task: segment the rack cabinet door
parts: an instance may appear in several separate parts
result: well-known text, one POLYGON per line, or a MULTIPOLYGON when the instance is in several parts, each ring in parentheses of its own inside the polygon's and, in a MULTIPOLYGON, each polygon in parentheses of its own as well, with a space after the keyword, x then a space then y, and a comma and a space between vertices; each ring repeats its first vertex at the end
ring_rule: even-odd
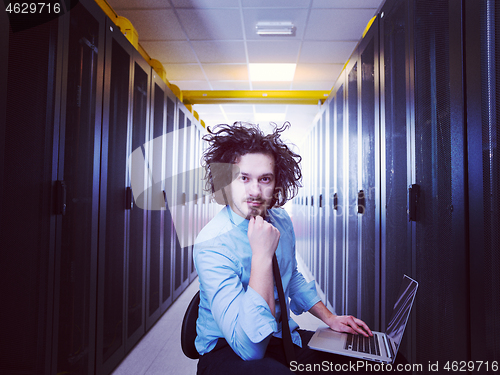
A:
POLYGON ((466 244, 465 211, 464 128, 462 87, 463 89, 461 3, 452 1, 415 1, 414 13, 415 57, 415 183, 421 187, 415 224, 415 276, 419 283, 419 291, 416 297, 417 351, 416 364, 446 358, 452 360, 468 360, 468 325, 469 307, 467 290, 469 286, 464 275, 468 263, 466 244), (429 334, 436 338, 430 343, 426 340, 429 334))
POLYGON ((165 90, 166 86, 161 80, 157 74, 153 72, 151 79, 150 140, 148 143, 148 149, 145 150, 148 156, 148 166, 151 177, 150 193, 148 206, 150 211, 148 231, 149 238, 147 249, 146 297, 146 331, 154 324, 161 314, 161 293, 162 285, 161 281, 162 263, 163 262, 162 251, 163 243, 162 238, 164 235, 162 223, 164 219, 165 201, 162 172, 164 170, 165 156, 165 149, 166 139, 163 137, 165 125, 165 109, 166 105, 165 96, 165 90))
POLYGON ((335 98, 333 95, 328 103, 328 109, 327 124, 325 138, 325 148, 326 152, 325 156, 328 160, 326 167, 326 192, 325 197, 327 202, 326 209, 327 242, 326 243, 327 258, 326 271, 326 299, 329 305, 333 307, 335 303, 335 287, 334 283, 335 275, 336 253, 335 239, 336 235, 336 230, 335 226, 336 222, 336 209, 335 205, 336 201, 335 188, 336 153, 335 132, 335 98))
POLYGON ((326 266, 328 257, 327 253, 328 249, 327 216, 326 205, 328 192, 327 185, 327 166, 328 160, 326 147, 327 131, 327 111, 323 110, 321 117, 320 128, 318 140, 318 169, 319 173, 318 178, 318 197, 319 219, 318 237, 319 243, 318 275, 320 288, 326 293, 328 288, 326 282, 326 266))
POLYGON ((164 176, 165 176, 163 188, 167 197, 165 204, 165 210, 163 216, 163 223, 162 252, 163 260, 161 309, 163 313, 173 301, 173 278, 175 274, 174 263, 174 255, 176 243, 176 236, 172 212, 173 202, 167 198, 173 196, 174 179, 172 177, 174 174, 175 155, 174 138, 174 130, 176 114, 176 99, 171 91, 167 88, 165 97, 166 113, 165 136, 166 134, 164 160, 164 176))
POLYGON ((334 190, 333 204, 334 228, 334 248, 333 255, 334 259, 333 302, 333 307, 336 314, 340 315, 345 314, 345 303, 346 285, 345 280, 346 244, 345 240, 346 236, 345 232, 347 211, 344 165, 345 155, 345 127, 344 123, 345 113, 345 83, 343 83, 338 87, 334 98, 336 111, 335 114, 335 126, 334 131, 335 143, 335 157, 334 190))
POLYGON ((471 1, 466 2, 467 53, 466 57, 467 101, 467 122, 469 209, 469 244, 471 251, 470 263, 471 317, 471 359, 478 361, 493 361, 500 357, 500 339, 497 333, 500 329, 500 276, 498 270, 500 266, 499 250, 500 246, 500 215, 500 155, 499 151, 500 135, 499 109, 500 105, 500 51, 498 47, 500 39, 500 5, 493 0, 471 1))
POLYGON ((186 227, 187 225, 186 240, 186 246, 184 251, 187 258, 185 261, 185 266, 186 278, 189 284, 196 276, 196 272, 194 268, 193 255, 193 247, 195 236, 195 221, 196 197, 195 188, 196 184, 195 177, 195 172, 196 138, 196 126, 195 119, 190 112, 187 121, 186 166, 186 190, 187 200, 186 202, 187 208, 186 227))
POLYGON ((99 259, 99 275, 97 311, 96 368, 98 374, 107 374, 119 363, 125 354, 125 273, 127 240, 131 202, 130 185, 127 179, 128 131, 130 116, 131 98, 130 98, 132 51, 128 42, 111 20, 107 19, 106 30, 106 68, 104 78, 102 162, 100 202, 99 259))
POLYGON ((175 160, 175 172, 173 196, 174 196, 174 204, 171 208, 174 221, 175 231, 174 262, 173 266, 174 282, 174 299, 178 297, 187 286, 189 281, 189 276, 188 271, 189 265, 187 241, 188 237, 188 196, 187 187, 189 182, 187 181, 188 175, 186 172, 188 167, 187 160, 188 125, 189 120, 187 110, 184 106, 178 106, 178 114, 175 140, 177 144, 174 160, 175 160))
POLYGON ((0 356, 1 370, 6 373, 49 373, 51 369, 51 358, 53 307, 54 260, 56 247, 56 217, 53 198, 57 178, 58 134, 59 120, 56 103, 57 89, 61 85, 60 75, 58 39, 59 24, 57 19, 25 30, 13 32, 10 26, 6 11, 0 15, 0 45, 2 49, 0 61, 0 239, 2 258, 0 262, 0 277, 2 284, 2 303, 3 307, 1 323, 3 344, 0 356), (34 76, 27 72, 38 72, 34 76))
MULTIPOLYGON (((408 187, 411 183, 410 141, 411 113, 408 79, 410 72, 408 53, 408 4, 404 2, 395 2, 384 11, 385 15, 380 21, 380 42, 381 126, 381 298, 381 330, 385 330, 390 319, 403 274, 412 275, 412 258, 411 225, 408 219, 407 206, 408 187)), ((413 334, 413 324, 408 324, 399 351, 411 362, 411 338, 413 334)))
POLYGON ((140 151, 141 158, 133 158, 129 166, 129 173, 131 181, 134 202, 134 206, 130 213, 130 224, 128 236, 128 246, 126 266, 126 330, 127 334, 126 351, 131 349, 145 332, 145 302, 146 268, 146 252, 149 214, 151 213, 148 206, 149 198, 148 188, 147 157, 144 146, 149 140, 149 93, 151 68, 136 51, 133 59, 132 100, 132 120, 130 132, 131 136, 131 154, 140 151))
POLYGON ((347 142, 343 144, 346 146, 344 154, 347 159, 345 163, 347 170, 344 170, 344 185, 347 197, 346 216, 346 247, 345 270, 346 286, 345 313, 351 315, 360 316, 359 310, 361 297, 359 291, 359 266, 360 262, 359 245, 359 226, 358 195, 359 191, 358 178, 359 159, 358 154, 359 150, 358 137, 358 69, 360 69, 359 63, 355 53, 351 58, 351 62, 347 69, 346 94, 346 106, 345 135, 347 142))
POLYGON ((60 133, 59 179, 64 184, 65 204, 64 213, 61 218, 61 247, 56 259, 59 270, 56 286, 58 294, 55 315, 57 338, 57 373, 68 372, 82 374, 92 374, 94 370, 95 354, 95 325, 97 266, 97 253, 101 133, 102 83, 104 56, 104 16, 92 2, 88 8, 81 3, 74 7, 64 19, 69 24, 69 32, 64 32, 64 73, 61 106, 62 119, 60 133))
POLYGON ((380 173, 379 154, 379 106, 378 83, 379 79, 378 68, 378 20, 376 20, 359 46, 359 58, 358 62, 360 67, 358 84, 360 105, 359 109, 358 128, 359 165, 358 174, 358 210, 359 266, 358 270, 359 292, 361 296, 358 316, 374 329, 379 330, 379 304, 380 266, 380 202, 379 177, 380 173))

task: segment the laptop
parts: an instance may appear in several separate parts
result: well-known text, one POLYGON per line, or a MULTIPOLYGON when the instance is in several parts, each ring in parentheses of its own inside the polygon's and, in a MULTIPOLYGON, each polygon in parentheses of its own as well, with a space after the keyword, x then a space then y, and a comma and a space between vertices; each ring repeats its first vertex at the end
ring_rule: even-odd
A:
POLYGON ((385 333, 372 331, 373 337, 365 337, 362 335, 355 335, 337 332, 324 325, 319 327, 307 345, 313 349, 357 358, 371 361, 375 361, 388 364, 393 363, 399 348, 405 328, 407 324, 416 293, 418 285, 416 281, 405 275, 403 279, 399 294, 396 300, 390 320, 385 333))

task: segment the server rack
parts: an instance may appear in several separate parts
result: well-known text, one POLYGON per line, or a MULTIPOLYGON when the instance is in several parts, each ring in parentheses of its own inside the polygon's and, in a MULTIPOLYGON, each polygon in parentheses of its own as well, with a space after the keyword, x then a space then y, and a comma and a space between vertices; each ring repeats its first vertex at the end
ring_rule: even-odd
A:
POLYGON ((462 9, 460 3, 449 1, 432 2, 416 1, 414 5, 414 65, 415 69, 414 106, 415 115, 414 128, 414 164, 413 181, 420 187, 417 218, 413 227, 415 259, 412 263, 416 277, 420 282, 415 314, 416 324, 419 328, 416 332, 416 360, 420 363, 446 358, 453 360, 468 358, 469 333, 468 328, 468 296, 464 291, 468 290, 467 258, 465 214, 465 163, 463 79, 462 24, 462 9), (426 335, 431 332, 435 335, 440 335, 441 339, 424 344, 426 335), (430 311, 433 318, 430 322, 427 316, 430 311))
POLYGON ((370 29, 358 47, 359 53, 358 63, 360 68, 358 72, 359 113, 358 122, 358 185, 357 189, 358 237, 358 252, 359 266, 357 271, 358 285, 358 316, 378 331, 379 327, 380 253, 380 222, 380 194, 380 133, 379 110, 379 68, 378 64, 379 58, 379 21, 375 20, 370 29))
POLYGON ((359 224, 358 199, 358 170, 359 166, 358 153, 358 71, 359 67, 358 62, 358 51, 351 58, 349 63, 346 68, 346 101, 344 127, 344 145, 345 149, 344 156, 348 159, 344 161, 344 174, 345 204, 346 235, 345 252, 345 273, 344 277, 346 286, 345 303, 345 314, 351 314, 359 317, 358 305, 359 301, 358 275, 359 259, 359 243, 358 228, 359 224))
MULTIPOLYGON (((63 16, 27 30, 12 32, 6 16, 2 14, 1 42, 7 53, 0 58, 0 81, 7 83, 1 86, 0 129, 2 148, 0 159, 1 222, 0 237, 4 246, 12 251, 2 262, 2 275, 7 289, 4 301, 9 307, 5 322, 4 337, 10 344, 2 353, 0 368, 10 373, 46 374, 68 372, 83 374, 109 374, 174 300, 174 279, 180 273, 184 288, 196 275, 192 262, 192 248, 182 249, 185 261, 180 268, 175 267, 173 247, 177 233, 171 213, 176 202, 168 202, 168 192, 176 191, 173 179, 176 164, 183 163, 187 146, 194 153, 203 132, 201 125, 95 2, 82 0, 63 16), (184 111, 187 125, 191 127, 183 150, 179 149, 173 135, 179 128, 177 111, 184 111)), ((193 224, 199 217, 192 203, 183 220, 193 224)), ((204 220, 208 221, 218 208, 207 202, 204 220)), ((188 181, 183 192, 192 197, 196 181, 188 181)), ((188 229, 192 241, 202 225, 188 229)), ((192 167, 198 161, 193 157, 188 165, 192 167)))
MULTIPOLYGON (((496 225, 498 221, 498 159, 497 146, 498 26, 499 9, 494 1, 484 0, 478 4, 471 1, 397 1, 387 0, 365 37, 358 45, 323 107, 329 119, 329 141, 333 156, 325 152, 320 157, 332 159, 331 178, 325 180, 332 192, 331 199, 327 199, 327 225, 331 243, 327 248, 328 254, 317 255, 312 259, 327 259, 327 284, 323 290, 336 313, 357 315, 374 327, 386 328, 402 276, 406 273, 421 282, 415 305, 400 352, 411 362, 419 364, 472 359, 491 362, 498 354, 498 339, 486 331, 485 320, 498 326, 498 278, 493 268, 498 267, 496 225)), ((306 239, 317 234, 302 217, 294 216, 294 223, 301 238, 299 253, 308 256, 314 240, 306 239)), ((317 158, 316 149, 312 148, 321 126, 319 121, 308 137, 304 159, 317 158)), ((309 261, 308 265, 320 286, 323 279, 322 269, 309 261)), ((320 167, 309 162, 304 164, 304 178, 318 173, 306 169, 320 167)), ((303 209, 300 195, 294 202, 295 213, 303 209)), ((306 187, 305 198, 312 194, 306 187)))
POLYGON ((104 62, 104 16, 94 4, 78 4, 71 11, 60 18, 60 35, 62 55, 61 85, 60 108, 59 149, 56 188, 58 212, 56 221, 57 241, 61 242, 56 248, 56 255, 54 328, 53 353, 53 372, 69 372, 92 373, 95 360, 96 302, 97 274, 100 164, 101 148, 101 117, 103 84, 99 77, 103 76, 104 62))
POLYGON ((110 19, 106 19, 106 69, 104 77, 106 95, 103 102, 103 152, 101 188, 99 267, 98 316, 96 363, 96 373, 108 373, 124 357, 126 350, 126 303, 127 299, 126 286, 128 266, 127 261, 127 252, 130 223, 130 212, 133 203, 130 179, 127 175, 127 156, 130 151, 130 131, 132 104, 131 92, 134 50, 110 19))
POLYGON ((331 99, 325 112, 325 137, 324 141, 325 157, 326 161, 325 166, 325 196, 324 200, 325 220, 325 250, 326 254, 325 261, 325 305, 332 309, 334 298, 334 283, 335 255, 335 229, 334 225, 335 215, 335 210, 333 209, 335 196, 334 188, 335 152, 334 148, 328 146, 334 143, 335 105, 335 101, 331 99))
MULTIPOLYGON (((163 245, 162 258, 163 265, 162 276, 162 297, 161 310, 163 314, 173 301, 173 281, 174 253, 172 250, 174 247, 176 234, 170 206, 172 203, 165 199, 165 211, 163 211, 163 224, 162 228, 163 234, 162 247, 163 245)), ((165 164, 162 177, 163 185, 164 197, 167 197, 167 192, 173 190, 173 169, 175 161, 173 132, 176 119, 176 98, 170 90, 166 90, 165 96, 166 116, 164 150, 164 157, 165 164)))
POLYGON ((335 191, 332 206, 334 211, 333 220, 335 241, 333 250, 334 264, 334 285, 331 286, 334 290, 332 303, 336 314, 343 315, 345 310, 345 301, 346 285, 344 277, 345 273, 345 259, 346 255, 345 250, 345 240, 346 226, 344 218, 347 211, 346 198, 344 183, 344 119, 345 93, 345 70, 341 75, 337 85, 334 89, 335 113, 335 123, 334 134, 336 152, 334 158, 335 159, 334 180, 333 190, 335 191))
POLYGON ((150 207, 149 216, 148 237, 150 240, 147 247, 146 288, 146 331, 151 327, 161 314, 162 289, 163 285, 162 281, 163 260, 163 249, 164 243, 162 237, 165 235, 162 221, 165 208, 165 197, 163 193, 162 179, 162 172, 167 161, 164 155, 164 143, 166 104, 165 96, 166 86, 157 73, 153 72, 151 75, 151 87, 150 128, 149 141, 145 150, 147 157, 146 162, 151 178, 150 184, 148 188, 149 193, 149 198, 148 207, 150 207))
POLYGON ((132 101, 131 129, 129 126, 131 147, 128 153, 133 153, 140 149, 143 156, 136 162, 134 158, 129 165, 128 172, 135 204, 129 212, 130 227, 128 239, 126 293, 126 330, 127 334, 126 341, 126 351, 128 351, 135 345, 145 332, 145 283, 147 245, 148 217, 151 211, 147 209, 148 195, 147 183, 148 177, 147 172, 145 145, 150 140, 147 136, 149 132, 150 79, 151 69, 145 60, 140 58, 140 54, 136 51, 133 62, 132 101), (141 181, 138 185, 138 192, 133 180, 141 181), (138 210, 133 208, 142 208, 141 204, 145 208, 138 210))
POLYGON ((465 1, 465 26, 467 31, 465 40, 466 88, 467 144, 468 162, 467 166, 468 176, 467 186, 469 191, 468 202, 469 219, 470 283, 471 359, 481 361, 498 359, 500 352, 500 342, 497 334, 500 324, 499 308, 500 294, 500 282, 498 273, 500 240, 498 231, 499 221, 500 162, 498 149, 500 129, 498 112, 499 104, 500 50, 498 46, 500 39, 500 7, 495 1, 483 0, 479 2, 465 1))
MULTIPOLYGON (((386 329, 399 287, 401 273, 412 275, 412 227, 407 210, 408 196, 408 188, 411 184, 412 163, 411 148, 411 125, 413 121, 411 101, 413 83, 412 76, 413 68, 412 64, 413 58, 410 31, 408 2, 387 3, 384 16, 380 20, 380 121, 381 199, 380 203, 381 211, 380 231, 381 241, 381 257, 380 324, 382 330, 386 329)), ((414 330, 414 315, 401 345, 402 352, 410 359, 412 334, 414 330)))
POLYGON ((55 200, 53 194, 57 179, 57 161, 59 141, 59 118, 55 98, 60 94, 61 76, 58 71, 62 57, 57 38, 60 26, 57 19, 32 28, 14 33, 9 27, 7 12, 2 12, 0 24, 2 46, 6 47, 0 59, 3 68, 0 77, 5 84, 0 87, 1 96, 7 100, 2 103, 0 117, 0 137, 2 145, 0 160, 0 201, 2 257, 1 268, 2 285, 7 286, 2 289, 3 302, 9 309, 4 309, 2 321, 2 339, 10 345, 4 345, 0 358, 2 368, 8 372, 23 371, 27 373, 42 373, 51 371, 52 343, 54 337, 52 319, 55 294, 53 286, 54 282, 56 245, 56 216, 54 209, 55 200), (25 72, 38 71, 44 73, 32 78, 25 72), (25 131, 26 124, 38 124, 35 128, 25 131), (38 59, 32 59, 32 54, 36 54, 38 59), (31 158, 35 153, 38 158, 31 158), (26 110, 28 104, 31 110, 26 110))
POLYGON ((312 237, 311 246, 309 250, 310 256, 311 270, 316 276, 316 281, 320 284, 321 276, 319 270, 319 264, 321 255, 320 248, 320 215, 318 194, 320 175, 319 146, 318 148, 320 134, 321 122, 320 116, 318 116, 315 125, 312 136, 310 140, 310 149, 312 153, 311 164, 312 171, 311 178, 312 183, 310 191, 311 219, 312 231, 311 229, 312 237))
MULTIPOLYGON (((184 245, 187 235, 186 220, 186 201, 187 197, 185 192, 186 166, 184 158, 179 158, 176 166, 174 183, 177 187, 175 191, 176 203, 172 210, 175 221, 175 230, 177 234, 175 239, 174 266, 177 271, 175 275, 174 284, 174 298, 176 298, 188 284, 187 265, 187 249, 184 245)), ((185 152, 187 133, 186 129, 187 127, 186 110, 178 107, 178 125, 177 132, 178 136, 175 142, 178 146, 176 152, 180 154, 185 152)))
POLYGON ((326 184, 325 185, 326 177, 326 158, 322 155, 325 155, 326 123, 326 112, 324 109, 320 116, 320 127, 317 141, 318 159, 318 167, 319 175, 317 187, 318 207, 319 212, 318 223, 318 235, 319 245, 317 248, 320 250, 318 256, 318 265, 319 285, 322 290, 326 290, 325 275, 326 254, 325 250, 327 245, 326 242, 326 214, 325 206, 326 184))

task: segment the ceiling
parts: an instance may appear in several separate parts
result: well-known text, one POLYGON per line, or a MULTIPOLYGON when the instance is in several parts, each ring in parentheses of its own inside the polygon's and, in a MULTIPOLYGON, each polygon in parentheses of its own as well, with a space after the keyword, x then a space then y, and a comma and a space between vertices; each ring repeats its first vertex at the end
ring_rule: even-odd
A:
MULTIPOLYGON (((118 15, 127 18, 137 30, 140 44, 152 58, 160 61, 165 68, 167 80, 185 92, 192 90, 227 90, 228 98, 238 96, 237 90, 321 90, 327 93, 331 90, 343 67, 361 38, 368 23, 385 0, 106 0, 118 15), (249 80, 249 63, 290 63, 297 64, 293 80, 277 82, 258 82, 249 80), (293 36, 259 36, 256 32, 256 22, 292 22, 295 27, 293 36)), ((247 121, 264 125, 273 120, 279 123, 288 121, 293 125, 285 138, 299 146, 307 133, 318 110, 318 105, 272 104, 249 104, 239 102, 224 104, 194 104, 193 108, 207 126, 238 121, 247 121)))

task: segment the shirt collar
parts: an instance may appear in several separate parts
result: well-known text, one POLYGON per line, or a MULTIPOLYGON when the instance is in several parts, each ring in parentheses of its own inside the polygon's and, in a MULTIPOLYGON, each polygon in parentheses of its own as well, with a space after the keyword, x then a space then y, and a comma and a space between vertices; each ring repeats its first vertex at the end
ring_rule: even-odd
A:
POLYGON ((229 218, 232 224, 240 228, 246 232, 248 231, 248 228, 249 220, 242 217, 234 212, 228 204, 226 207, 226 211, 229 218))
MULTIPOLYGON (((248 231, 249 220, 242 217, 233 211, 229 205, 226 206, 226 211, 231 223, 240 228, 246 232, 248 231)), ((269 209, 267 210, 268 216, 267 215, 269 223, 273 223, 272 211, 269 209)))

